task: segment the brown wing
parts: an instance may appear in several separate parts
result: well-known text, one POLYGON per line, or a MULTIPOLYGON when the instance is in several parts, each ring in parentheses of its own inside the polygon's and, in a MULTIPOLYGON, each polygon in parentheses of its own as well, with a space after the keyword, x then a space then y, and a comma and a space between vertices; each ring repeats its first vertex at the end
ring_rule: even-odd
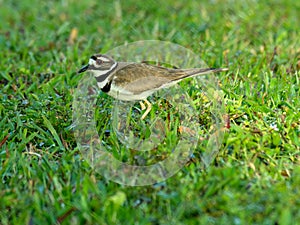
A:
POLYGON ((162 86, 187 75, 187 71, 183 70, 170 69, 162 67, 147 64, 143 63, 133 63, 124 67, 116 72, 114 78, 115 85, 121 87, 125 88, 129 90, 134 93, 139 93, 144 91, 158 88, 162 86))
POLYGON ((118 70, 116 72, 114 77, 114 81, 115 85, 126 89, 134 93, 140 93, 145 91, 159 88, 170 83, 176 82, 188 77, 196 76, 202 74, 206 74, 210 72, 218 72, 222 69, 210 69, 212 68, 202 69, 197 68, 189 69, 171 69, 163 67, 141 63, 132 63, 125 66, 123 66, 118 70))

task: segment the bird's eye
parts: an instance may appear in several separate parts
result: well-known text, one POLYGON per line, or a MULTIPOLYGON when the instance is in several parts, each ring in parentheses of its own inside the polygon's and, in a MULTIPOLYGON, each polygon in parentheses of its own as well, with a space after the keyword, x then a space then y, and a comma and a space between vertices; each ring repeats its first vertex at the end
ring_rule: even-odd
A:
POLYGON ((103 62, 101 59, 97 59, 96 62, 98 65, 102 64, 103 62))

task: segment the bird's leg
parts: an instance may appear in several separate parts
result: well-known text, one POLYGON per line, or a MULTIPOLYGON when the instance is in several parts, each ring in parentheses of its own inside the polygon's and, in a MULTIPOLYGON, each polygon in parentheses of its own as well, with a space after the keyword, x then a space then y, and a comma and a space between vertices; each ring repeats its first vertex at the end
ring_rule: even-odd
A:
POLYGON ((146 107, 143 102, 143 101, 138 102, 140 103, 141 109, 141 110, 145 110, 146 108, 146 107))
MULTIPOLYGON (((147 104, 147 108, 143 115, 142 114, 141 120, 145 119, 145 118, 151 110, 152 106, 150 102, 146 99, 143 101, 147 104)), ((142 104, 140 103, 142 108, 144 105, 144 107, 146 106, 142 103, 142 104), (143 104, 143 106, 142 105, 143 104)))

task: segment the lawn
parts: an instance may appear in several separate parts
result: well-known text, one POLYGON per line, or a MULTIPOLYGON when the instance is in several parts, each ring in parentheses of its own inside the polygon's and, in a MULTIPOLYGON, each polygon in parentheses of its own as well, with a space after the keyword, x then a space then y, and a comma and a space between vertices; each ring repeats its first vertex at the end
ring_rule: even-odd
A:
MULTIPOLYGON (((199 224, 300 224, 300 41, 300 2, 292 0, 282 1, 278 0, 266 1, 247 0, 175 1, 75 1, 71 0, 53 1, 0 1, 0 224, 199 224), (105 178, 86 162, 75 139, 72 117, 72 106, 77 86, 85 74, 77 74, 78 68, 87 63, 91 54, 105 52, 117 46, 140 40, 157 40, 173 42, 193 51, 211 67, 226 67, 230 70, 216 75, 226 111, 223 126, 224 136, 218 153, 209 167, 203 167, 201 159, 202 147, 196 148, 191 159, 172 177, 162 182, 146 186, 129 186, 116 183, 105 178)), ((102 113, 97 122, 98 130, 109 130, 109 120, 113 107, 113 99, 102 92, 99 97, 102 113)), ((197 109, 203 109, 202 101, 197 100, 201 95, 187 81, 180 84, 191 96, 197 109)), ((205 113, 197 115, 203 126, 209 126, 209 107, 205 113)))

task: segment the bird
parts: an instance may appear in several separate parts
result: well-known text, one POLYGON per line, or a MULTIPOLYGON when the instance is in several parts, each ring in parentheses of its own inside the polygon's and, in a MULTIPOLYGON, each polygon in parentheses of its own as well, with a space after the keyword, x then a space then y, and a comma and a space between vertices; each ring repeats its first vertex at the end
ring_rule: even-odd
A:
POLYGON ((140 101, 141 109, 145 111, 141 118, 143 120, 151 110, 152 104, 146 99, 155 92, 161 89, 170 87, 187 78, 212 73, 227 71, 227 68, 190 68, 186 69, 174 68, 168 68, 161 66, 151 64, 147 62, 119 62, 114 60, 111 56, 104 54, 95 54, 90 57, 88 64, 79 69, 78 73, 91 72, 97 81, 98 87, 104 92, 118 100, 127 101, 140 101))

